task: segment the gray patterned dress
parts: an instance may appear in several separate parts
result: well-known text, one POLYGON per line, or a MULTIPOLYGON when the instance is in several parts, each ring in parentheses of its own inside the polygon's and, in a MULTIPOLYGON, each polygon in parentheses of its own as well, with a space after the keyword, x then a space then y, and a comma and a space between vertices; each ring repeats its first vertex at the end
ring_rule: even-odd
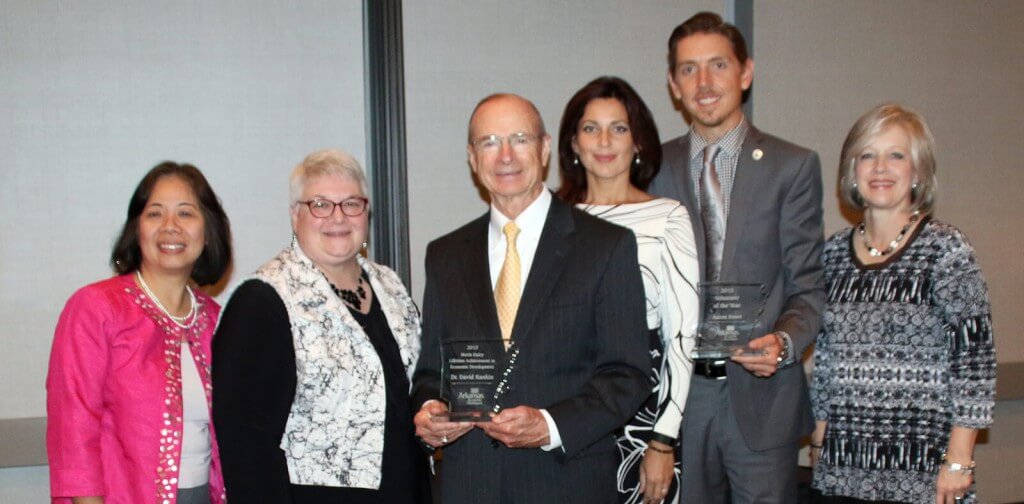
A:
MULTIPOLYGON (((826 495, 904 502, 933 502, 936 477, 952 426, 981 429, 991 426, 995 384, 995 356, 987 288, 970 244, 958 229, 927 217, 904 247, 882 264, 861 265, 852 250, 853 229, 846 229, 829 238, 823 257, 827 287, 827 305, 815 352, 815 366, 811 396, 816 420, 828 422, 821 457, 814 473, 813 486, 826 495)), ((963 502, 977 501, 972 490, 963 502)))

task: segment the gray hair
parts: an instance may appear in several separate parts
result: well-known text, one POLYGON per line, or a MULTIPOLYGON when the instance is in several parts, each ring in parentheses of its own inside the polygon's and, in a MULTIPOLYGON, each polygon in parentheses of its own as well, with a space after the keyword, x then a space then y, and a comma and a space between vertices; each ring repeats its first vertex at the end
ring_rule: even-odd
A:
POLYGON ((292 171, 289 181, 289 206, 297 203, 306 185, 311 178, 329 175, 341 176, 346 177, 356 182, 364 196, 369 198, 368 184, 363 170, 357 160, 349 154, 337 149, 325 149, 311 153, 299 164, 292 171))
POLYGON ((910 156, 914 172, 917 178, 917 187, 911 190, 911 210, 918 210, 924 214, 930 213, 934 208, 937 185, 934 137, 921 115, 896 103, 886 103, 875 107, 864 114, 856 121, 844 141, 839 164, 839 195, 844 203, 856 209, 864 209, 866 204, 855 186, 856 178, 855 170, 858 158, 870 142, 895 125, 903 129, 910 141, 910 156))

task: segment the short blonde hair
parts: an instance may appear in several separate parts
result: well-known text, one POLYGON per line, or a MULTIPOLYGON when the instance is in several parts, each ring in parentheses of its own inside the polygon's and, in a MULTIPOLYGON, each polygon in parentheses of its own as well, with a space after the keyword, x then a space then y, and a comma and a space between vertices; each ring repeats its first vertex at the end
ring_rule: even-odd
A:
POLYGON ((337 149, 325 149, 311 153, 299 164, 292 171, 289 181, 289 206, 296 205, 306 185, 311 178, 328 175, 333 175, 347 177, 356 182, 365 197, 369 198, 366 176, 358 161, 349 154, 337 149))
POLYGON ((857 120, 849 132, 844 142, 839 162, 839 193, 843 202, 854 209, 864 209, 866 204, 855 186, 856 178, 855 171, 858 158, 870 142, 895 125, 903 129, 910 141, 910 158, 917 180, 917 187, 911 190, 912 210, 917 210, 924 214, 930 213, 934 207, 937 184, 936 174, 935 143, 932 133, 922 117, 916 112, 894 103, 887 103, 875 107, 864 114, 857 120))

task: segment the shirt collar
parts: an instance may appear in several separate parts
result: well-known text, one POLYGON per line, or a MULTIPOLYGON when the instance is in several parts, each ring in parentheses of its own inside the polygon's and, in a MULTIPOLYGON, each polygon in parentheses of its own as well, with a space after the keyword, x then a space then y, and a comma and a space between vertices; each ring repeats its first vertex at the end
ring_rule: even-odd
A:
MULTIPOLYGON (((545 187, 537 198, 514 220, 520 229, 520 235, 539 235, 547 216, 552 200, 552 196, 549 190, 545 187)), ((490 220, 489 231, 493 238, 499 238, 503 236, 503 226, 511 220, 503 214, 492 204, 490 208, 490 220)))
MULTIPOLYGON (((737 156, 747 133, 749 129, 749 124, 744 115, 738 125, 724 135, 716 142, 719 146, 723 155, 733 157, 737 156)), ((691 127, 690 144, 690 160, 703 155, 703 150, 709 143, 691 127)))

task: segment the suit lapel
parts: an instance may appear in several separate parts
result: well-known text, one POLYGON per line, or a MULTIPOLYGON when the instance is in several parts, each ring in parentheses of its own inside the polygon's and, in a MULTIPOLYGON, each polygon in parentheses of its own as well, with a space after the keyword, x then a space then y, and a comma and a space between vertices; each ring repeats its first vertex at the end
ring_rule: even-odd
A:
MULTIPOLYGON (((761 178, 760 171, 766 168, 759 155, 756 160, 753 154, 755 150, 759 151, 763 136, 758 130, 751 125, 743 142, 739 156, 730 199, 730 208, 727 220, 726 237, 723 250, 722 265, 722 272, 727 275, 733 270, 731 266, 739 243, 744 235, 744 229, 749 211, 747 207, 753 200, 758 182, 761 178)), ((735 278, 731 280, 742 281, 735 278)))
POLYGON ((479 322, 481 332, 480 337, 488 339, 501 339, 501 335, 490 278, 488 251, 488 236, 489 212, 473 223, 473 229, 467 233, 461 257, 465 262, 465 267, 461 268, 465 290, 469 295, 470 302, 479 322))
POLYGON ((570 206, 553 197, 519 306, 511 338, 518 344, 527 338, 540 310, 546 305, 552 291, 565 267, 571 247, 569 237, 574 231, 574 224, 570 206))

